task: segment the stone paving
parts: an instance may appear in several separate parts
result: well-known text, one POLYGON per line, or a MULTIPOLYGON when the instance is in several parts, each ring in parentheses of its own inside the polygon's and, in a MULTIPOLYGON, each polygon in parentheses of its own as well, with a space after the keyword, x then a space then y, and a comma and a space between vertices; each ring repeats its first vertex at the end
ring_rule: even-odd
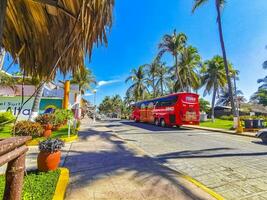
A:
POLYGON ((227 199, 262 200, 267 199, 267 146, 261 143, 260 139, 199 130, 194 130, 162 128, 147 124, 137 124, 126 121, 122 123, 116 122, 110 122, 102 125, 112 129, 117 134, 129 142, 140 147, 150 156, 159 162, 181 172, 188 174, 223 196, 227 199))
POLYGON ((66 200, 99 200, 97 199, 116 200, 124 199, 131 200, 181 200, 214 199, 194 185, 179 176, 174 172, 160 165, 152 159, 131 147, 124 141, 115 136, 106 128, 99 124, 95 126, 90 128, 83 128, 79 135, 80 140, 72 143, 71 147, 65 160, 64 167, 70 168, 70 182, 66 196, 66 200))

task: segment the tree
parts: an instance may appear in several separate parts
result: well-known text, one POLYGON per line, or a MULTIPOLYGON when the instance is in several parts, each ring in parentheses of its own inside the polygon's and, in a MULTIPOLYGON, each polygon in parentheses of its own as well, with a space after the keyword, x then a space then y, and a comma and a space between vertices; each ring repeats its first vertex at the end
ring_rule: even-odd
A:
POLYGON ((0 71, 0 86, 3 87, 10 88, 15 91, 16 89, 16 82, 11 76, 6 73, 2 71, 0 71))
POLYGON ((202 78, 202 83, 205 88, 204 90, 204 94, 202 95, 206 96, 206 94, 211 94, 209 93, 213 92, 212 101, 212 109, 211 116, 213 122, 214 120, 214 107, 215 103, 216 93, 218 93, 221 88, 224 88, 227 82, 225 73, 224 66, 223 58, 219 56, 216 56, 212 58, 212 59, 205 62, 201 70, 202 78))
MULTIPOLYGON (((187 92, 191 92, 191 89, 198 89, 200 86, 200 80, 199 75, 197 69, 201 64, 201 58, 196 48, 191 46, 187 47, 186 47, 182 50, 180 59, 178 64, 179 66, 179 73, 182 80, 183 84, 185 87, 187 92)), ((180 84, 177 81, 176 86, 177 88, 177 84, 180 84)))
POLYGON ((175 72, 176 80, 178 80, 180 85, 180 86, 179 90, 184 91, 183 83, 182 82, 179 72, 178 57, 181 53, 182 51, 185 47, 187 39, 187 36, 183 33, 176 34, 176 30, 175 29, 173 35, 166 34, 163 38, 161 43, 159 44, 159 48, 160 52, 159 53, 159 57, 168 52, 169 53, 174 57, 175 63, 175 72))
POLYGON ((167 67, 166 68, 165 63, 161 63, 158 70, 158 79, 156 83, 156 87, 159 88, 160 88, 160 95, 163 96, 164 94, 164 88, 167 87, 168 87, 168 82, 170 81, 170 77, 168 75, 168 71, 169 71, 167 67))
POLYGON ((199 99, 200 111, 202 112, 206 112, 207 113, 209 111, 210 107, 210 102, 202 98, 199 99))
POLYGON ((252 95, 251 100, 252 101, 256 101, 256 103, 266 106, 267 106, 267 89, 261 88, 263 89, 260 89, 255 93, 252 95))
POLYGON ((91 86, 92 84, 96 84, 96 81, 94 75, 93 76, 92 71, 84 66, 81 66, 79 70, 74 73, 73 78, 71 81, 72 84, 78 84, 79 88, 79 92, 80 90, 81 94, 85 94, 86 90, 88 90, 92 88, 91 86))
POLYGON ((148 92, 147 83, 147 79, 145 75, 146 75, 144 69, 145 66, 143 65, 141 66, 139 66, 138 69, 134 69, 131 71, 131 75, 127 78, 125 82, 131 81, 133 83, 128 89, 126 92, 126 95, 129 96, 133 96, 135 101, 142 100, 144 99, 147 92, 148 92))
MULTIPOLYGON (((214 0, 216 8, 217 14, 217 18, 216 18, 218 26, 220 42, 223 56, 223 59, 226 77, 227 80, 229 93, 230 97, 233 116, 237 116, 235 103, 234 102, 233 91, 231 79, 229 71, 229 69, 226 52, 223 35, 222 24, 221 14, 221 10, 224 5, 226 1, 227 0, 214 0)), ((199 7, 201 6, 209 0, 194 0, 194 3, 192 11, 193 12, 199 7)))
MULTIPOLYGON (((216 105, 218 105, 229 106, 230 104, 230 97, 229 92, 227 88, 222 88, 219 93, 218 95, 219 97, 218 102, 217 100, 216 105)), ((240 90, 236 90, 235 94, 234 94, 236 98, 237 102, 242 103, 244 103, 246 101, 244 97, 242 96, 243 94, 244 93, 240 90)))
POLYGON ((147 64, 143 65, 148 69, 146 69, 146 73, 147 73, 149 78, 148 81, 150 84, 151 82, 152 90, 152 96, 154 99, 157 95, 158 91, 156 87, 156 79, 159 71, 160 61, 158 57, 156 58, 155 58, 151 64, 147 64))

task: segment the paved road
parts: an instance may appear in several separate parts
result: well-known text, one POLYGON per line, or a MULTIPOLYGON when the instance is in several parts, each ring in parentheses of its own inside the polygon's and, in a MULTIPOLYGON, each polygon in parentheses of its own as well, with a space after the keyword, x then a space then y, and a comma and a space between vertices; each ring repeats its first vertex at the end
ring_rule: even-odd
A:
POLYGON ((215 191, 223 196, 227 199, 245 199, 249 200, 260 199, 267 199, 267 146, 261 143, 261 141, 255 138, 252 138, 198 130, 194 130, 156 127, 152 125, 131 122, 127 121, 111 121, 104 124, 121 137, 125 139, 129 142, 140 147, 151 156, 159 162, 172 168, 185 173, 193 177, 215 191))

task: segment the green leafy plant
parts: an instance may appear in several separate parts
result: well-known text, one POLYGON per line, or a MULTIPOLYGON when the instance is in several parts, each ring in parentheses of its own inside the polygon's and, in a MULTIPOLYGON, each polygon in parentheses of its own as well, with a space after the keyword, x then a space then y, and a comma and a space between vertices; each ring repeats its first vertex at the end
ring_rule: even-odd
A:
POLYGON ((60 149, 64 146, 64 142, 62 140, 58 139, 47 139, 39 143, 39 150, 41 151, 50 152, 48 153, 53 153, 57 151, 62 150, 60 149))
POLYGON ((230 116, 226 115, 222 115, 224 116, 219 117, 219 119, 226 120, 233 121, 233 115, 228 115, 230 116))
POLYGON ((14 120, 15 120, 15 119, 14 115, 10 112, 3 112, 1 113, 0 114, 0 123, 4 123, 10 121, 10 122, 14 120))
POLYGON ((20 121, 16 123, 14 127, 14 132, 16 136, 27 136, 38 137, 42 136, 43 132, 43 129, 40 123, 28 121, 20 121))
MULTIPOLYGON (((60 176, 60 171, 58 168, 58 170, 46 172, 40 172, 36 170, 27 172, 27 176, 24 177, 24 181, 23 186, 22 195, 21 199, 24 200, 33 200, 31 199, 38 200, 49 200, 53 199, 53 195, 54 195, 59 176, 60 176)), ((0 199, 3 199, 5 184, 5 177, 4 175, 0 175, 0 199)))
POLYGON ((44 114, 37 116, 38 117, 34 120, 37 122, 41 124, 42 125, 53 124, 55 120, 55 116, 52 112, 51 114, 44 114))

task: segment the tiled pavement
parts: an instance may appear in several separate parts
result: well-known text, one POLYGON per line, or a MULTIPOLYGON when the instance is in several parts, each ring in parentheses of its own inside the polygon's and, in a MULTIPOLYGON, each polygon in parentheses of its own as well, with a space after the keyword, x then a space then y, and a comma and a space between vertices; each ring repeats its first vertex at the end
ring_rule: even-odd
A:
POLYGON ((71 174, 71 178, 66 197, 67 200, 95 200, 99 199, 116 200, 124 199, 131 200, 159 200, 208 199, 212 199, 210 196, 195 186, 168 169, 161 166, 152 159, 130 147, 123 141, 115 136, 106 128, 96 126, 89 131, 84 127, 80 135, 80 141, 72 143, 71 147, 65 162, 64 166, 70 169, 71 174))
POLYGON ((190 130, 164 129, 146 124, 134 124, 130 122, 124 122, 122 123, 115 122, 111 123, 106 123, 105 126, 109 127, 118 135, 134 145, 137 145, 153 158, 159 162, 181 172, 188 174, 223 196, 227 199, 263 200, 267 200, 267 146, 262 144, 257 138, 251 138, 220 133, 197 130, 190 130))

